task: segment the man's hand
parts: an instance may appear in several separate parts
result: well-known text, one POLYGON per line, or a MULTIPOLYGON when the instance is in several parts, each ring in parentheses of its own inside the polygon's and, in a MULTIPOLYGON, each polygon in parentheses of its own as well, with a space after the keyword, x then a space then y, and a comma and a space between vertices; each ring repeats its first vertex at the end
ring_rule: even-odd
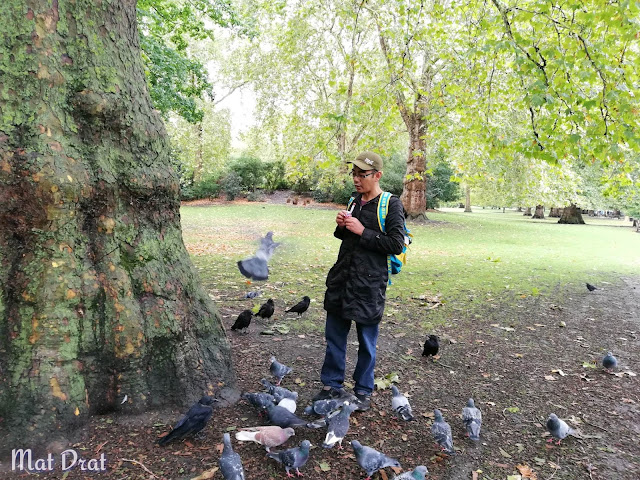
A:
POLYGON ((340 210, 337 215, 336 220, 337 225, 341 227, 345 227, 345 220, 351 216, 351 214, 345 210, 340 210))
POLYGON ((361 236, 365 228, 357 218, 349 216, 344 221, 344 225, 348 230, 357 235, 361 236))

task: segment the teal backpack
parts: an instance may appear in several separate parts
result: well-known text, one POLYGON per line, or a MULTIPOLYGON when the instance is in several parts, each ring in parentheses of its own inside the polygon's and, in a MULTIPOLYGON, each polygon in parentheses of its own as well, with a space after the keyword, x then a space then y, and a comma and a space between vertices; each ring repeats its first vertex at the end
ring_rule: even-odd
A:
MULTIPOLYGON (((388 283, 391 284, 391 275, 399 273, 403 265, 406 264, 406 254, 408 246, 412 243, 412 235, 408 229, 407 230, 406 221, 403 225, 404 233, 404 244, 402 252, 398 255, 390 254, 387 257, 387 261, 389 277, 388 283)), ((390 192, 383 192, 378 203, 377 213, 379 225, 382 232, 386 232, 385 227, 386 218, 388 211, 389 201, 392 195, 390 192)), ((350 197, 347 207, 348 211, 356 197, 350 197)))

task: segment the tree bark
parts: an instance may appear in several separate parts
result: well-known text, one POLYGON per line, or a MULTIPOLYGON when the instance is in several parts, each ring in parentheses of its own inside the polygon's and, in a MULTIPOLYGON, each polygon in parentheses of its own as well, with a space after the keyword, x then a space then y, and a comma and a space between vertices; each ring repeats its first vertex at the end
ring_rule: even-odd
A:
POLYGON ((471 191, 470 186, 467 185, 465 189, 465 208, 464 212, 467 213, 472 213, 471 204, 471 191))
POLYGON ((552 207, 551 206, 550 211, 548 216, 550 217, 557 218, 561 217, 562 213, 562 209, 558 207, 552 207))
POLYGON ((585 224, 585 221, 583 219, 580 208, 578 208, 574 203, 569 206, 564 208, 561 217, 558 222, 560 224, 585 224))
POLYGON ((139 411, 165 404, 190 404, 204 392, 212 392, 219 384, 233 385, 230 347, 219 317, 198 280, 183 242, 180 226, 178 178, 170 163, 168 140, 161 119, 150 103, 139 49, 135 0, 87 2, 5 0, 2 4, 0 106, 0 338, 0 450, 38 444, 81 424, 89 415, 116 410, 139 411))
POLYGON ((406 173, 403 183, 404 185, 402 194, 400 198, 407 213, 407 218, 413 220, 427 220, 426 211, 426 161, 425 136, 426 126, 420 113, 406 114, 407 119, 406 123, 409 133, 409 148, 406 173))
POLYGON ((526 207, 525 212, 524 210, 523 216, 529 216, 533 215, 531 213, 531 207, 526 207))
POLYGON ((533 214, 532 219, 544 219, 544 206, 542 205, 537 205, 535 208, 535 213, 533 214))

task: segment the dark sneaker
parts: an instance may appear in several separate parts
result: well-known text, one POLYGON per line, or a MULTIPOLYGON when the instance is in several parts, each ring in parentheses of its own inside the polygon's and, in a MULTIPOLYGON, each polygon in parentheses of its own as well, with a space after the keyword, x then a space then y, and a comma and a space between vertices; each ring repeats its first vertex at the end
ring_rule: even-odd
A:
POLYGON ((370 409, 371 405, 371 400, 370 395, 363 393, 355 393, 355 397, 356 399, 354 403, 357 407, 356 411, 366 411, 370 409))
POLYGON ((313 403, 320 400, 336 399, 346 395, 346 391, 342 388, 337 389, 335 388, 328 388, 330 389, 322 388, 312 399, 313 403))

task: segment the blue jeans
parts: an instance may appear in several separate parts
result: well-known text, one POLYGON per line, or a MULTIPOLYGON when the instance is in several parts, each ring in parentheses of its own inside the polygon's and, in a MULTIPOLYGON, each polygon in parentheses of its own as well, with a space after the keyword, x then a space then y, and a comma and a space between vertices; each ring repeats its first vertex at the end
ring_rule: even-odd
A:
MULTIPOLYGON (((352 321, 331 313, 327 313, 325 336, 327 343, 324 362, 321 371, 321 381, 325 386, 342 389, 345 376, 347 345, 347 339, 351 326, 352 321)), ((355 383, 354 392, 370 395, 374 387, 374 370, 376 358, 376 347, 379 330, 379 324, 365 325, 356 322, 356 326, 359 345, 357 363, 353 375, 355 383)))

